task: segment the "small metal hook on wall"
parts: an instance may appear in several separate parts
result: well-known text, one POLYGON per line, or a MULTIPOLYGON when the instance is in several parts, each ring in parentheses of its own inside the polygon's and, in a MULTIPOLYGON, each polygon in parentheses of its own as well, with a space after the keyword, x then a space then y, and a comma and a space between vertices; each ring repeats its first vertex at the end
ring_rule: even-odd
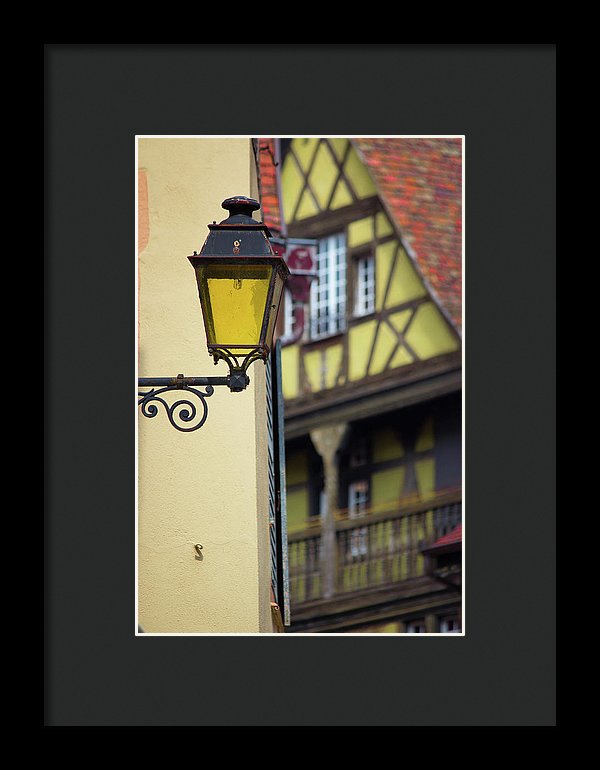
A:
POLYGON ((202 544, 198 543, 197 542, 194 546, 194 548, 198 556, 202 556, 201 551, 203 548, 202 544))

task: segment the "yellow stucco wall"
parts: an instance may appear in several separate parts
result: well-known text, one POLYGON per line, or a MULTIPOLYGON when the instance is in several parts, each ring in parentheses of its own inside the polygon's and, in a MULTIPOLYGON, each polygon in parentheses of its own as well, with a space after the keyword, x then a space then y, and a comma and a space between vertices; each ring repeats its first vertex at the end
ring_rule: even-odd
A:
MULTIPOLYGON (((209 399, 209 419, 196 433, 184 434, 171 427, 163 410, 153 420, 138 415, 138 622, 146 633, 273 632, 270 605, 270 585, 265 390, 265 369, 260 361, 249 369, 251 384, 244 392, 234 393, 220 386, 209 399), (193 548, 196 542, 203 545, 200 559, 193 548)), ((150 138, 138 138, 138 163, 147 199, 146 223, 138 259, 138 377, 177 375, 200 376, 228 374, 224 363, 214 366, 206 351, 206 341, 193 269, 186 257, 200 249, 208 232, 207 224, 227 216, 220 203, 236 193, 258 198, 251 141, 244 138, 150 138)))

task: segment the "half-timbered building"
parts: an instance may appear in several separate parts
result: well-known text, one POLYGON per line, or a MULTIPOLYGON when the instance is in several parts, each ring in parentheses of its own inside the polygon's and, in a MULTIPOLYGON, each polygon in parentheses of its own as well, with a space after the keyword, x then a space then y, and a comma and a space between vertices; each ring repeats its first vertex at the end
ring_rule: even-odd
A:
POLYGON ((462 631, 462 138, 297 138, 259 140, 262 214, 293 273, 280 315, 282 386, 285 403, 286 496, 291 632, 336 632, 449 633, 462 631))

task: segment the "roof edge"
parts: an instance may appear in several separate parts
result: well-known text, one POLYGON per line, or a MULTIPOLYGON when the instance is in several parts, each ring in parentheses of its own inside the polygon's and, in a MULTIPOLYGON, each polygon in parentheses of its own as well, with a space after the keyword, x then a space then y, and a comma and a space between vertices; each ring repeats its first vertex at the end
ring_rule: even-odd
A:
POLYGON ((361 137, 353 138, 349 136, 349 141, 363 164, 366 168, 376 189, 379 200, 394 229, 395 234, 409 257, 417 273, 423 282, 427 291, 431 298, 462 343, 462 329, 459 329, 455 321, 424 274, 418 261, 418 257, 411 247, 406 242, 398 224, 395 215, 382 192, 377 180, 371 170, 371 168, 362 151, 355 141, 361 137))

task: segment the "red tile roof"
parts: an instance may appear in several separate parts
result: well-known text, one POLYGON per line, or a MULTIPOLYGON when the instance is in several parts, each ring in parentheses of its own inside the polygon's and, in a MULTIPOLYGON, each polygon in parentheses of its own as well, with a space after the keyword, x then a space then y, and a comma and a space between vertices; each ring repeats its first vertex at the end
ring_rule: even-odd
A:
POLYGON ((462 543, 462 524, 459 524, 450 532, 436 540, 432 545, 427 548, 427 550, 442 548, 448 546, 462 543))
POLYGON ((360 156, 369 168, 383 203, 399 227, 403 239, 411 249, 425 278, 460 330, 461 325, 462 285, 462 140, 447 138, 358 138, 352 140, 360 156))
MULTIPOLYGON (((404 242, 412 253, 423 276, 442 307, 460 330, 462 323, 462 140, 449 138, 355 138, 351 140, 359 155, 370 171, 383 205, 394 222, 404 242)), ((264 219, 272 230, 280 231, 281 223, 274 164, 274 139, 260 139, 259 146, 262 203, 264 219)))

